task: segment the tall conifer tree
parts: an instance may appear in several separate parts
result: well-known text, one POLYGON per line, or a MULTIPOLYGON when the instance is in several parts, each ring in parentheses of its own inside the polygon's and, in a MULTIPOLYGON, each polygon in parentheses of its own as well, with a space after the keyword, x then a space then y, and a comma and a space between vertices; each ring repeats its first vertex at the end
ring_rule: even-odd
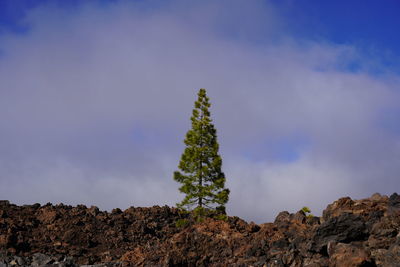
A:
POLYGON ((186 195, 182 202, 177 204, 180 208, 186 208, 191 209, 195 206, 197 211, 206 208, 216 210, 225 214, 225 206, 229 197, 229 189, 225 189, 225 176, 221 169, 222 160, 218 152, 219 146, 217 139, 216 130, 211 120, 209 111, 210 105, 205 89, 200 89, 198 93, 198 98, 192 113, 191 119, 192 127, 187 133, 184 142, 186 146, 178 166, 181 171, 174 172, 174 180, 182 184, 179 190, 186 195))

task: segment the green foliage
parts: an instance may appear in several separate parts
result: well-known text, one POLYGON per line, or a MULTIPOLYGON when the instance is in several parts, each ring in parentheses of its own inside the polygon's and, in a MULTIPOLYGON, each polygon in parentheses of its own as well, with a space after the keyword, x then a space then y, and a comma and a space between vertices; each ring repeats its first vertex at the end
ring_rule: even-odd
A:
POLYGON ((303 211, 305 213, 308 218, 314 217, 313 213, 312 215, 311 212, 310 208, 309 208, 305 206, 300 210, 303 211))
POLYGON ((302 211, 306 214, 311 212, 310 208, 305 206, 300 210, 302 211))
POLYGON ((176 205, 183 209, 193 209, 195 206, 194 212, 197 217, 202 217, 206 216, 207 210, 213 210, 225 214, 225 205, 229 198, 229 189, 225 189, 225 176, 221 169, 222 163, 222 159, 218 153, 219 147, 217 140, 216 130, 212 122, 209 111, 210 105, 205 89, 200 89, 198 93, 198 98, 196 102, 191 117, 191 128, 187 133, 184 142, 186 146, 178 166, 180 171, 174 171, 174 180, 181 184, 179 190, 186 195, 182 201, 176 205))
POLYGON ((189 223, 190 222, 186 219, 179 219, 175 222, 175 226, 178 228, 182 228, 186 227, 189 223))
POLYGON ((219 220, 227 221, 228 220, 228 216, 224 214, 217 214, 212 218, 219 220))

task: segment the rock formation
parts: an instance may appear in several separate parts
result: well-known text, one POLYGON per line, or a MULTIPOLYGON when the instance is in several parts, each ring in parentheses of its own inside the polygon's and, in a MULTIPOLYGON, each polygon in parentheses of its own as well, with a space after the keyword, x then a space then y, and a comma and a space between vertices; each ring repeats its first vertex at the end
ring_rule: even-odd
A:
POLYGON ((273 223, 260 224, 248 223, 237 217, 230 217, 225 221, 207 218, 200 222, 195 222, 190 214, 181 213, 177 209, 168 207, 136 208, 132 207, 124 211, 115 208, 111 213, 102 211, 95 207, 88 208, 82 205, 75 207, 63 205, 36 205, 17 206, 5 201, 0 201, 0 266, 69 266, 102 264, 97 266, 296 266, 306 266, 310 267, 325 266, 347 267, 354 266, 400 266, 400 195, 394 194, 389 197, 376 194, 369 198, 354 201, 348 197, 337 200, 325 209, 322 217, 309 217, 301 211, 294 214, 282 212, 278 215, 273 223))

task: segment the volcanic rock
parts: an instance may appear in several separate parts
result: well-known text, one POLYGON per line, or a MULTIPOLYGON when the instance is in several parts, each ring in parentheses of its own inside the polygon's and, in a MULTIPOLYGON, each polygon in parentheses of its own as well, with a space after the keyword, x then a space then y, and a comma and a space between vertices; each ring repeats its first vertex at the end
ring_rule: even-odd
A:
POLYGON ((21 206, 11 204, 7 201, 0 201, 0 266, 177 266, 306 266, 310 267, 325 266, 388 266, 400 266, 400 195, 394 194, 389 197, 375 194, 368 199, 354 200, 348 197, 337 200, 325 209, 322 217, 308 216, 302 211, 292 214, 288 212, 280 212, 274 222, 261 224, 249 223, 237 217, 229 217, 225 220, 217 220, 210 217, 199 221, 189 213, 184 213, 175 208, 154 206, 150 208, 130 208, 124 211, 116 208, 110 212, 101 211, 96 207, 57 205, 47 204, 43 206, 38 204, 21 206))

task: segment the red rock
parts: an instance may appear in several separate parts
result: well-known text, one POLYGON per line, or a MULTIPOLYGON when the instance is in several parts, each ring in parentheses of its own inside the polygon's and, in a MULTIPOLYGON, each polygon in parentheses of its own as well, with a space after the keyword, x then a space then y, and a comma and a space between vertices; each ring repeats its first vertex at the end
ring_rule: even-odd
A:
POLYGON ((127 266, 166 266, 170 265, 191 266, 316 266, 358 266, 375 263, 381 266, 390 266, 399 261, 400 249, 400 216, 393 216, 399 211, 400 199, 396 194, 390 198, 376 194, 370 198, 358 200, 343 197, 328 206, 322 219, 318 217, 308 218, 301 211, 294 214, 282 212, 278 215, 274 223, 255 224, 246 222, 238 217, 228 217, 226 221, 219 221, 209 218, 198 224, 189 214, 179 212, 176 208, 165 207, 137 208, 132 207, 124 211, 115 209, 110 213, 99 210, 95 207, 88 208, 82 205, 75 207, 67 206, 62 204, 55 206, 48 204, 44 206, 36 205, 18 207, 6 201, 0 201, 0 250, 10 254, 28 257, 38 252, 47 255, 56 255, 60 254, 72 256, 78 264, 91 264, 121 260, 127 266), (181 227, 176 226, 177 220, 186 220, 187 224, 181 227))
POLYGON ((333 252, 329 259, 329 267, 355 267, 370 266, 374 263, 367 251, 361 247, 355 246, 355 245, 339 243, 340 244, 336 244, 333 252))

